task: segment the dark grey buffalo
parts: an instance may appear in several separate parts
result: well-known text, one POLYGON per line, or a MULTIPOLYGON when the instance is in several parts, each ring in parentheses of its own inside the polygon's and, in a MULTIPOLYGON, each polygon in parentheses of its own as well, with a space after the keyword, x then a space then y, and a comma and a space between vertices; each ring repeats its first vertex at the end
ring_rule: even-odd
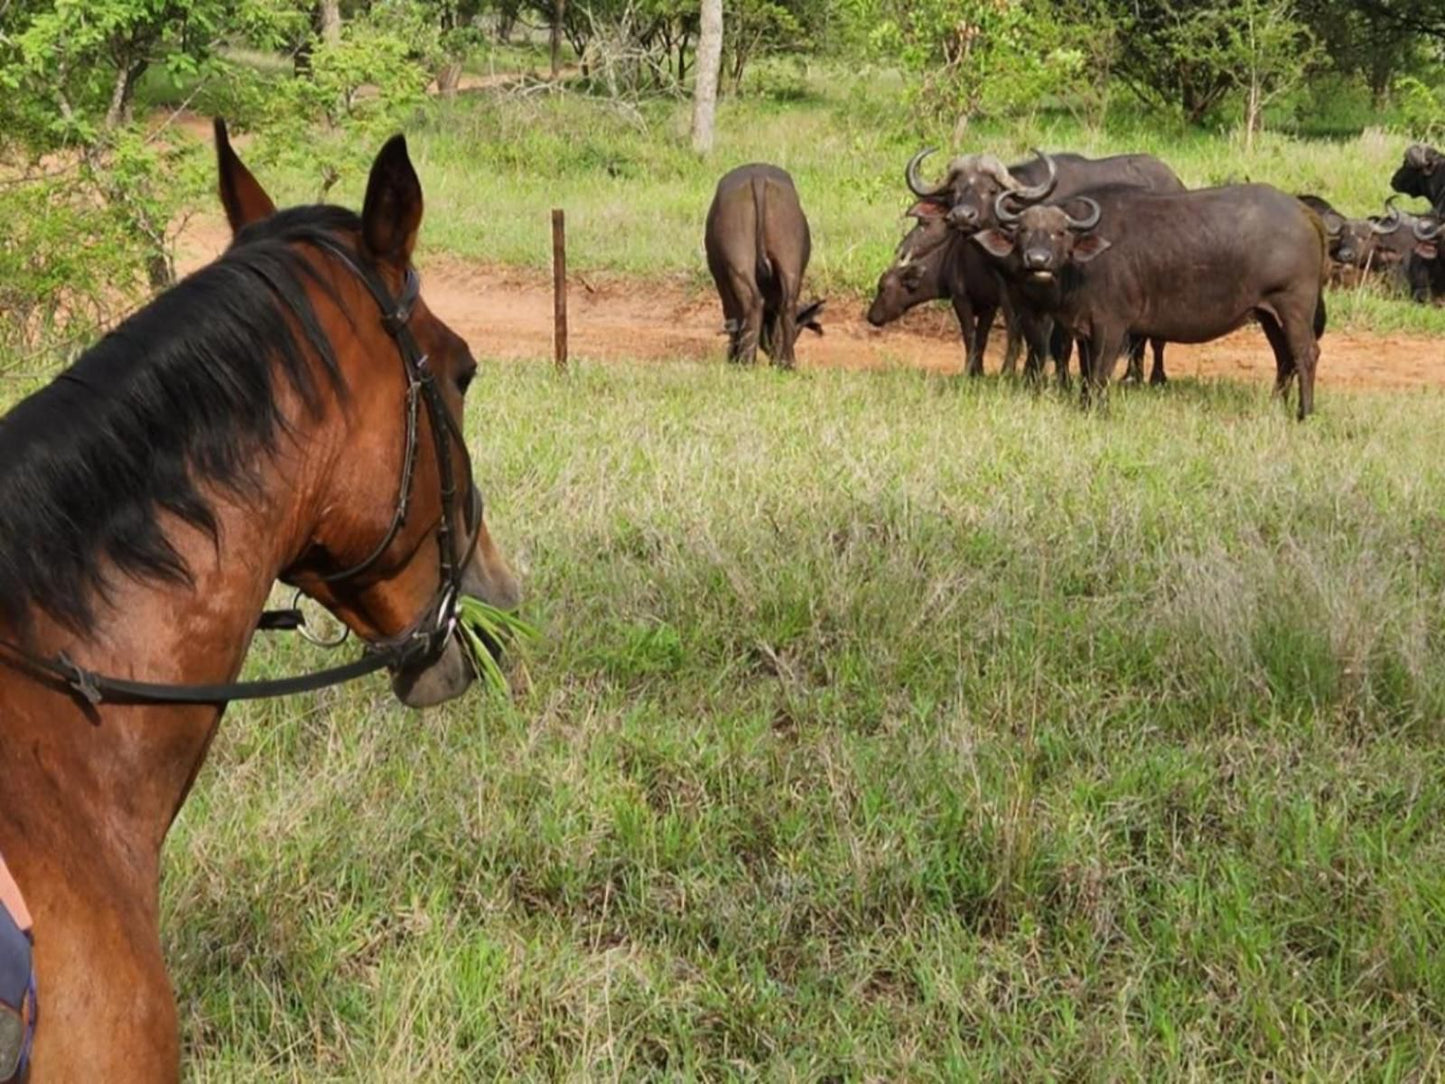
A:
POLYGON ((1077 339, 1082 347, 1085 397, 1106 388, 1121 349, 1130 334, 1174 342, 1211 341, 1257 318, 1277 356, 1277 393, 1285 394, 1296 371, 1300 378, 1299 417, 1312 412, 1315 371, 1325 319, 1323 295, 1327 240, 1320 218, 1293 197, 1267 185, 1237 186, 1166 194, 1119 186, 1096 189, 1066 205, 1021 203, 1012 192, 997 197, 994 214, 1000 224, 973 236, 1021 293, 1077 339))
MULTIPOLYGON (((1096 187, 1114 185, 1166 192, 1185 191, 1182 181, 1164 162, 1148 154, 1128 154, 1093 160, 1076 154, 1046 155, 1036 151, 1034 160, 1009 166, 992 154, 974 154, 954 158, 941 181, 925 186, 918 174, 919 166, 932 149, 915 154, 906 171, 908 186, 921 199, 946 199, 950 202, 949 223, 967 235, 997 225, 994 208, 1000 196, 1006 193, 1025 204, 1051 198, 1055 203, 1096 187)), ((1067 383, 1071 341, 1054 332, 1051 319, 1036 310, 1027 295, 1019 295, 1010 284, 1005 289, 1018 326, 1028 345, 1027 375, 1037 377, 1044 359, 1052 356, 1060 384, 1067 383)), ((1130 349, 1129 377, 1141 382, 1144 341, 1140 338, 1130 349)), ((1164 383, 1163 342, 1155 342, 1151 383, 1164 383)))
POLYGON ((1310 194, 1296 197, 1320 217, 1329 240, 1330 272, 1331 281, 1338 285, 1350 285, 1362 275, 1382 270, 1389 261, 1387 256, 1382 262, 1377 256, 1378 236, 1372 219, 1350 219, 1322 198, 1310 194))
POLYGON ((721 178, 706 219, 705 244, 708 265, 721 299, 729 341, 729 360, 752 363, 760 346, 776 365, 790 369, 794 364, 794 346, 800 327, 822 333, 817 318, 824 302, 818 301, 800 309, 798 302, 811 248, 809 227, 791 177, 783 169, 767 164, 747 164, 731 171, 721 178))
POLYGON ((1422 303, 1434 298, 1445 298, 1445 262, 1440 259, 1440 223, 1445 220, 1445 213, 1423 216, 1401 211, 1394 205, 1395 196, 1386 203, 1386 214, 1372 219, 1380 262, 1391 269, 1397 282, 1415 300, 1422 303))
POLYGON ((1391 187, 1400 194, 1427 199, 1436 213, 1445 213, 1445 155, 1435 148, 1420 144, 1413 144, 1406 150, 1403 162, 1391 179, 1391 187))
MULTIPOLYGON (((1411 280, 1413 286, 1416 281, 1424 283, 1430 299, 1445 300, 1445 212, 1438 212, 1434 217, 1416 223, 1412 230, 1417 243, 1412 257, 1415 267, 1411 280)), ((1417 299, 1424 300, 1417 291, 1417 299)))
POLYGON ((1093 159, 1070 153, 1046 156, 1036 152, 1033 160, 1008 166, 992 154, 972 154, 953 158, 942 180, 927 186, 918 175, 918 166, 934 150, 928 149, 914 156, 907 170, 908 187, 920 198, 947 196, 950 204, 949 223, 967 232, 992 227, 994 202, 1002 192, 1011 191, 1027 203, 1051 194, 1056 200, 1067 199, 1084 190, 1107 185, 1125 185, 1160 191, 1183 191, 1185 186, 1169 166, 1151 154, 1132 154, 1093 159))
POLYGON ((966 357, 965 370, 970 375, 982 375, 984 353, 996 313, 1003 307, 1010 338, 1003 371, 1013 372, 1019 350, 1019 336, 1008 309, 1000 277, 984 254, 945 221, 949 208, 944 200, 921 200, 907 214, 918 221, 898 247, 894 262, 880 277, 875 297, 866 315, 870 325, 883 327, 919 304, 938 299, 950 299, 958 319, 966 357))

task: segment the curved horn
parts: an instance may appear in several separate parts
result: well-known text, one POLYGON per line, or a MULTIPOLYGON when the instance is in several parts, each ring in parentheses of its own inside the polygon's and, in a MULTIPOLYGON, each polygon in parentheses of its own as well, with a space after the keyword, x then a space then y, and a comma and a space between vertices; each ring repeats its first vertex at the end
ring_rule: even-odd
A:
POLYGON ((1044 162, 1047 170, 1047 178, 1039 184, 1034 186, 1019 186, 1012 194, 1022 203, 1028 204, 1040 202, 1045 199, 1053 192, 1058 180, 1057 168, 1055 163, 1050 156, 1034 148, 1033 152, 1036 157, 1044 162))
POLYGON ((1402 223, 1400 212, 1394 205, 1397 196, 1391 196, 1386 202, 1387 216, 1381 221, 1371 221, 1372 232, 1382 235, 1392 234, 1398 230, 1402 223))
POLYGON ((1068 214, 1067 210, 1064 211, 1065 217, 1070 229, 1077 232, 1085 232, 1097 226, 1102 216, 1100 205, 1094 200, 1085 196, 1076 197, 1077 202, 1087 205, 1091 210, 1090 216, 1085 219, 1077 219, 1068 214))
POLYGON ((1428 162, 1428 149, 1425 145, 1416 143, 1409 146, 1405 153, 1405 162, 1409 165, 1418 168, 1423 168, 1428 162))
POLYGON ((1425 220, 1419 219, 1413 225, 1413 233, 1418 241, 1433 241, 1445 234, 1445 220, 1437 221, 1433 226, 1428 224, 1425 220))
POLYGON ((940 194, 946 186, 946 182, 930 189, 924 187, 918 176, 918 168, 923 159, 936 152, 938 148, 925 148, 914 155, 910 160, 905 171, 906 183, 913 194, 921 198, 928 198, 940 194))
POLYGON ((1007 205, 1010 200, 1019 199, 1019 193, 1005 190, 996 196, 994 202, 994 215, 1000 225, 1011 225, 1018 222, 1021 217, 1022 212, 1016 212, 1009 209, 1007 205))

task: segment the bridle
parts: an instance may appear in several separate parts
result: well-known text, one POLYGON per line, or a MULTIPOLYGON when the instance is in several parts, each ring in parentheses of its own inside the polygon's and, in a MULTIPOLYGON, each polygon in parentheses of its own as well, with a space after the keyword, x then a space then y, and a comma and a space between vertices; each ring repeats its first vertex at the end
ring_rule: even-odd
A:
MULTIPOLYGON (((459 539, 454 524, 460 496, 452 454, 454 443, 465 451, 464 435, 445 403, 428 356, 422 352, 408 325, 420 293, 420 278, 408 267, 401 296, 395 299, 377 273, 338 240, 324 236, 309 240, 335 257, 361 281, 380 307, 382 325, 397 346, 406 380, 406 437, 397 503, 387 531, 366 558, 352 566, 319 577, 320 583, 333 584, 356 579, 372 569, 388 550, 406 523, 413 493, 420 440, 420 409, 425 406, 438 464, 442 515, 436 533, 439 550, 439 589, 415 622, 397 635, 368 644, 360 657, 351 663, 303 675, 271 680, 201 685, 142 682, 101 674, 79 666, 64 651, 48 657, 36 655, 20 644, 0 638, 0 661, 43 677, 57 679, 89 702, 210 704, 279 697, 338 685, 381 669, 423 664, 438 658, 456 631, 465 561, 481 529, 484 504, 467 467, 466 541, 459 539)), ((263 612, 257 628, 264 630, 304 629, 304 617, 294 608, 263 612)))

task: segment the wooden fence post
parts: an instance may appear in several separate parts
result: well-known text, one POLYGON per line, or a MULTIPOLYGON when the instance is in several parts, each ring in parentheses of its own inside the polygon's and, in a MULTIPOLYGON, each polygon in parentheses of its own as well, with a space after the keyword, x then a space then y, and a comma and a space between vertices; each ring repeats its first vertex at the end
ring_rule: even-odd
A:
POLYGON ((565 215, 563 209, 557 208, 551 211, 554 283, 554 361, 559 372, 566 370, 568 362, 568 342, 565 225, 565 215))

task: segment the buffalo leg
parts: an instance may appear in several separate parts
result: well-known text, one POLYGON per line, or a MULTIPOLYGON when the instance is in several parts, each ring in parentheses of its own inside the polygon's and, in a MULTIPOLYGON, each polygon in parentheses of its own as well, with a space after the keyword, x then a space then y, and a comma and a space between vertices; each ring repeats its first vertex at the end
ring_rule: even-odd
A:
POLYGON ((1027 345, 1027 351, 1024 369, 1025 379, 1032 383, 1041 379, 1045 362, 1050 356, 1050 319, 1031 313, 1021 317, 1021 329, 1027 345))
POLYGON ((1088 360, 1086 373, 1081 379, 1084 401, 1087 405, 1092 399, 1102 406, 1106 401, 1107 393, 1119 355, 1124 347, 1125 334, 1122 329, 1106 328, 1096 328, 1087 340, 1088 360))
POLYGON ((982 354, 976 351, 975 325, 983 323, 975 312, 971 301, 964 290, 955 292, 950 299, 960 326, 960 332, 965 351, 965 375, 977 377, 983 375, 983 363, 982 354))
POLYGON ((1138 385, 1143 385, 1143 357, 1146 343, 1144 337, 1131 335, 1129 339, 1129 354, 1125 380, 1130 383, 1138 385))
POLYGON ((1287 400, 1290 384, 1295 373, 1295 364, 1289 342, 1280 324, 1272 312, 1260 311, 1256 313, 1258 321, 1268 340, 1275 355, 1277 368, 1277 374, 1274 395, 1283 400, 1287 400))
MULTIPOLYGON (((1069 370, 1076 343, 1074 338, 1070 335, 1064 335, 1052 345, 1056 375, 1060 388, 1067 388, 1069 383, 1069 370)), ((1085 364, 1082 344, 1079 344, 1080 367, 1082 373, 1085 364)))
POLYGON ((796 320, 798 298, 801 290, 801 280, 785 275, 781 282, 781 295, 774 330, 774 346, 773 363, 789 371, 795 367, 795 345, 798 332, 796 320))
POLYGON ((1005 375, 1014 376, 1017 372, 1018 359, 1023 350, 1023 340, 1019 320, 1005 297, 1002 306, 1002 310, 1007 336, 1005 355, 1001 371, 1005 375))
POLYGON ((729 272, 729 282, 735 294, 738 310, 736 340, 731 360, 747 364, 754 364, 759 346, 765 312, 763 300, 754 282, 738 273, 729 272))
POLYGON ((987 346, 993 326, 996 311, 995 307, 985 305, 977 311, 974 332, 974 338, 972 346, 973 354, 977 359, 978 370, 981 375, 984 370, 984 359, 987 346))
POLYGON ((1164 358, 1165 340, 1155 338, 1151 340, 1153 359, 1150 380, 1150 384, 1154 386, 1164 386, 1167 382, 1164 364, 1164 358))
POLYGON ((1282 308, 1280 324, 1292 359, 1292 366, 1299 374, 1299 388, 1298 419, 1302 421, 1313 412, 1314 384, 1319 351, 1319 346, 1312 327, 1316 301, 1312 296, 1304 303, 1282 308))

